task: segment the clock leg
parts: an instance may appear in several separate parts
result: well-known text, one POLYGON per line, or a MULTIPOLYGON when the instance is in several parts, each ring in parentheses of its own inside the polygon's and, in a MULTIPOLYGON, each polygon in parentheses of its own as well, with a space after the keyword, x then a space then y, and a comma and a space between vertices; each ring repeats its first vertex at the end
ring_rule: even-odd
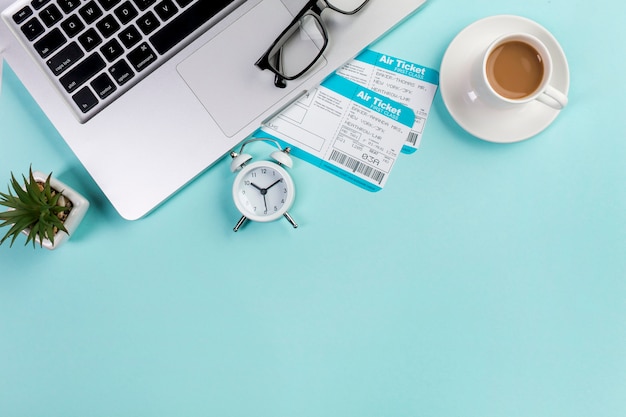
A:
POLYGON ((284 216, 289 222, 293 227, 293 228, 297 228, 298 226, 298 225, 290 215, 286 212, 285 211, 284 216))
POLYGON ((242 225, 246 222, 247 218, 248 217, 242 216, 232 231, 237 232, 242 225))

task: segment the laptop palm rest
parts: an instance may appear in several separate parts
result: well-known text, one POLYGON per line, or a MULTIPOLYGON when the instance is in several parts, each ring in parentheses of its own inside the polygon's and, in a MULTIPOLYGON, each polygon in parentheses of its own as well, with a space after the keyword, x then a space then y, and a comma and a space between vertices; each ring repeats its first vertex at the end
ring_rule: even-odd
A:
POLYGON ((273 42, 275 38, 291 21, 293 17, 280 0, 268 0, 262 2, 196 51, 177 66, 177 71, 227 137, 232 136, 297 88, 310 76, 324 67, 325 61, 318 64, 304 77, 288 82, 286 88, 278 88, 273 85, 274 75, 269 71, 261 71, 254 64, 273 42), (268 30, 267 25, 275 26, 275 30, 268 30))

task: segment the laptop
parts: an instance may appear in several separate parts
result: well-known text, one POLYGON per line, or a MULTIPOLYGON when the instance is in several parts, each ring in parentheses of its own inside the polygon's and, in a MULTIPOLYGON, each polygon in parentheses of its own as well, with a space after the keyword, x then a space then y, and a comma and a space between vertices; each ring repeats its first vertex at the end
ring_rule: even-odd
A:
POLYGON ((427 0, 371 0, 355 15, 345 15, 327 8, 322 13, 329 35, 328 47, 317 64, 302 76, 287 82, 286 88, 275 87, 273 72, 260 70, 255 63, 308 1, 300 0, 0 0, 0 47, 5 59, 119 214, 125 219, 136 220, 146 215, 225 155, 251 134, 266 120, 279 112, 421 6, 427 0))

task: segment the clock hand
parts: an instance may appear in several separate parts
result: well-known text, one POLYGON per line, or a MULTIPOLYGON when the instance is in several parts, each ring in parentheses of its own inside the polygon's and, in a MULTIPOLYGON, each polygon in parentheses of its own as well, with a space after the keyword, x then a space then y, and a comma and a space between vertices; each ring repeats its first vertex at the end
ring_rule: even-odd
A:
POLYGON ((266 188, 261 188, 255 184, 254 183, 250 183, 253 187, 260 191, 260 192, 262 195, 266 195, 268 190, 279 182, 283 181, 281 180, 277 180, 277 181, 268 187, 266 188))
POLYGON ((265 189, 266 191, 273 187, 274 186, 278 183, 282 181, 282 179, 280 179, 276 181, 265 189))
POLYGON ((267 206, 266 196, 267 192, 267 188, 263 189, 259 187, 255 184, 254 183, 250 183, 253 187, 260 191, 260 192, 263 197, 265 208, 266 213, 268 209, 267 206))

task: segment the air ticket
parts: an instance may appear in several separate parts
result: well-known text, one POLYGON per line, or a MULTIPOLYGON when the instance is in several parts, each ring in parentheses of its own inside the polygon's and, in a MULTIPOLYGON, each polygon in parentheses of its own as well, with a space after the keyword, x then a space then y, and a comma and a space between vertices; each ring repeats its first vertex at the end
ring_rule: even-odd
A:
POLYGON ((402 153, 413 153, 419 147, 425 126, 439 82, 439 73, 435 70, 395 57, 369 50, 365 50, 354 59, 336 71, 336 73, 352 81, 403 104, 414 110, 415 120, 411 130, 408 135, 402 153))
POLYGON ((299 157, 370 191, 378 191, 383 187, 414 123, 415 117, 413 110, 403 104, 389 98, 338 75, 333 75, 315 89, 310 91, 289 107, 263 125, 257 136, 268 136, 290 146, 294 155, 299 157))

